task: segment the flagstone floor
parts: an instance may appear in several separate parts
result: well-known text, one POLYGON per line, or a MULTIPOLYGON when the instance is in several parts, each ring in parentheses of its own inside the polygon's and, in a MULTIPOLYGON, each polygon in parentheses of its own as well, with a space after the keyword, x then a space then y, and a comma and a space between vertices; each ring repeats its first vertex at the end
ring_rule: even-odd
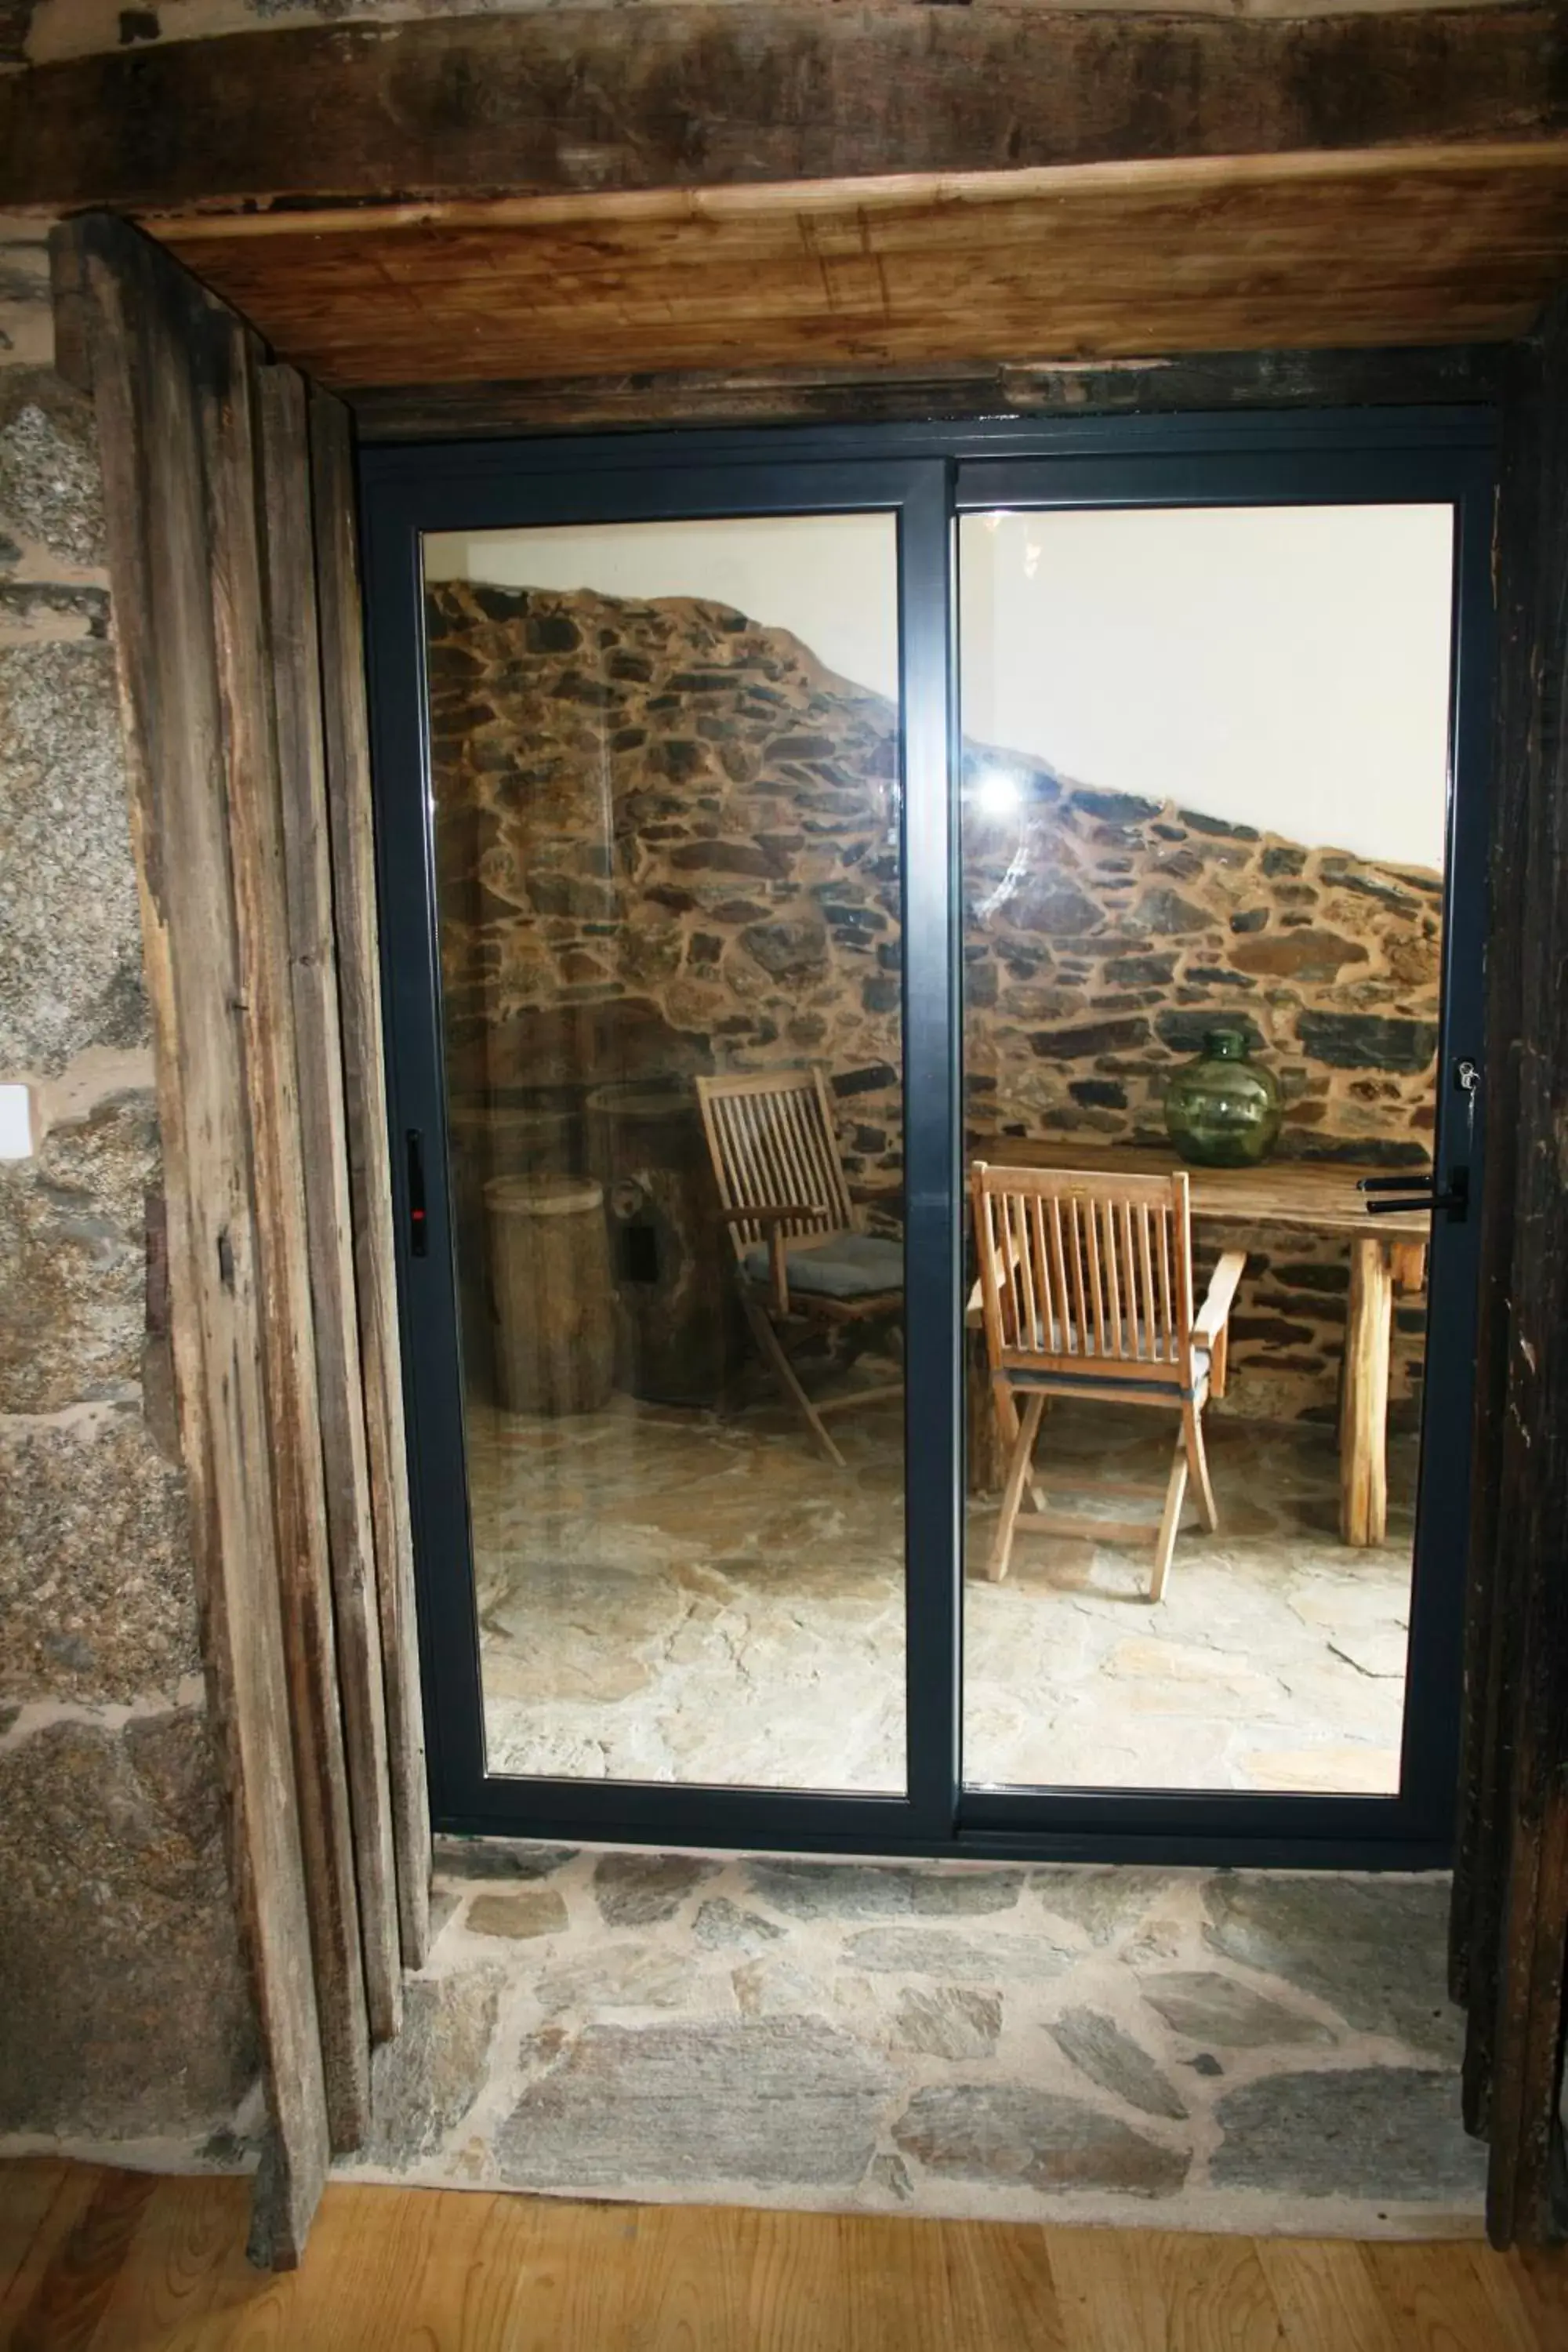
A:
MULTIPOLYGON (((491 1772, 862 1791, 901 1789, 905 1746, 901 1421, 896 1402, 837 1419, 846 1470, 823 1463, 781 1409, 760 1401, 731 1421, 616 1398, 603 1413, 545 1422, 472 1409, 469 1454, 489 1759, 491 1772)), ((984 1580, 994 1503, 971 1504, 964 1604, 964 1776, 967 1783, 1388 1792, 1398 1786, 1415 1454, 1412 1439, 1392 1444, 1390 1541, 1377 1551, 1348 1551, 1336 1538, 1337 1456, 1331 1431, 1211 1415, 1206 1422, 1221 1529, 1202 1531, 1190 1501, 1163 1602, 1148 1605, 1148 1546, 1020 1532, 1005 1582, 984 1580)), ((1161 1415, 1068 1402, 1049 1414, 1037 1457, 1055 1507, 1124 1519, 1138 1507, 1094 1485, 1162 1480, 1173 1433, 1161 1415)))

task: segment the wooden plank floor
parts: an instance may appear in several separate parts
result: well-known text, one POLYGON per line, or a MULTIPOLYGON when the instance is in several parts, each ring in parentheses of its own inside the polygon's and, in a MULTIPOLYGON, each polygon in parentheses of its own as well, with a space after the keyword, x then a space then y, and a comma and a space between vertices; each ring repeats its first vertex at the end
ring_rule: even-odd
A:
POLYGON ((570 2204, 516 2196, 331 2185, 302 2268, 290 2277, 264 2277, 244 2262, 249 2184, 230 2179, 169 2179, 42 2159, 0 2166, 0 2346, 7 2352, 1563 2352, 1568 2346, 1568 2265, 1561 2256, 1499 2257, 1475 2243, 1387 2244, 772 2213, 726 2209, 570 2204))

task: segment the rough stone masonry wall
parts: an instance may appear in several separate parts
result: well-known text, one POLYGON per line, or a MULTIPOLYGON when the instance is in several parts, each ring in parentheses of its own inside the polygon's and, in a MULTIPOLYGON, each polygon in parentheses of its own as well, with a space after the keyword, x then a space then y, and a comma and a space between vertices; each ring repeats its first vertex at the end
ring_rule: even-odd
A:
POLYGON ((90 410, 52 373, 47 260, 40 225, 0 221, 0 1080, 33 1087, 35 1155, 0 1165, 0 2143, 141 2144, 164 2160, 237 2154, 234 2118, 256 2074, 253 2030, 222 1849, 217 1769, 206 1723, 183 1475, 178 1465, 158 1273, 159 1146, 90 410))
MULTIPOLYGON (((833 1074, 846 1170, 875 1223, 897 1223, 901 1180, 898 743, 893 707, 826 671, 798 640, 717 605, 676 599, 647 603, 446 583, 427 600, 449 1073, 458 1097, 507 1100, 534 1087, 816 1060, 833 1074)), ((1280 1155, 1424 1165, 1429 1156, 1438 999, 1439 880, 1065 779, 1038 761, 971 745, 965 777, 1008 775, 1017 805, 1002 819, 965 794, 965 1084, 971 1148, 997 1136, 1082 1137, 1089 1144, 1161 1142, 1167 1076, 1218 1021, 1242 1027, 1278 1075, 1286 1108, 1280 1155)), ((1249 1276, 1234 1322, 1236 1412, 1331 1414, 1349 1273, 1342 1244, 1258 1230, 1224 1236, 1249 1246, 1249 1276)), ((1394 1394, 1407 1414, 1422 1343, 1422 1308, 1402 1305, 1394 1394)))
POLYGON ((605 1852, 449 1841, 437 1851, 437 1938, 427 1968, 408 1988, 405 2039, 380 2054, 378 2133, 352 2168, 368 2178, 614 2197, 1187 2227, 1427 2237, 1477 2230, 1485 2157, 1458 2122, 1460 2024, 1443 1983, 1447 1883, 1432 1877, 860 1864, 605 1852))

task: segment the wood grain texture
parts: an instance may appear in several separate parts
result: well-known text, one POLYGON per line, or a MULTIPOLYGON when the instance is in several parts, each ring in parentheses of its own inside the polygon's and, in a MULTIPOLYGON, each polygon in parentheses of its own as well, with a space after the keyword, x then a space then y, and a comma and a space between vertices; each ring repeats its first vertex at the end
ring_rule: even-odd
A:
POLYGON ((90 2344, 124 2352, 160 2352, 202 2339, 204 2333, 242 2310, 254 2332, 244 2338, 251 2352, 284 2352, 283 2338, 266 2326, 268 2316, 280 2316, 279 2303, 268 2292, 268 2280, 247 2261, 245 2252, 247 2183, 231 2176, 157 2180, 121 2266, 103 2294, 90 2344))
POLYGON ((307 387, 294 370, 275 365, 261 371, 264 413, 274 424, 265 472, 274 689, 289 756, 279 761, 289 959, 299 1073, 307 1243, 334 1612, 336 1685, 342 1706, 365 1993, 373 2040, 391 2039, 401 2019, 401 1979, 384 1692, 350 1197, 349 1150, 330 835, 307 387))
POLYGON ((1129 157, 1243 154, 1547 135, 1568 129, 1563 15, 1550 6, 1361 14, 1292 21, 1015 9, 930 10, 875 5, 850 11, 740 0, 721 11, 678 0, 657 8, 557 10, 343 28, 326 25, 132 48, 43 67, 0 83, 0 205, 155 207, 224 199, 698 186, 911 172, 982 172, 1129 157))
MULTIPOLYGON (((234 360, 232 375, 202 413, 209 500, 209 546, 232 896, 237 933, 248 1130, 253 1160, 260 1318, 269 1441, 268 1460, 278 1544, 278 1591, 296 1754, 296 1800, 308 1868, 312 1815, 336 1816, 343 1766, 311 1286, 308 1251, 303 1127, 291 973, 276 688, 281 656, 271 625, 266 522, 258 491, 268 457, 280 476, 274 493, 288 496, 287 452, 265 446, 258 348, 238 321, 229 321, 226 340, 234 360)), ((172 867, 181 856, 182 838, 174 831, 163 841, 172 867)), ((312 1943, 319 2026, 323 1959, 312 1943)))
POLYGON ((387 1999, 376 1931, 377 1881, 363 1856, 362 1813, 375 1826, 374 1794, 366 1798, 363 1676, 355 1674, 366 1600, 363 1561, 355 1551, 354 1472, 363 1470, 363 1405, 356 1446, 342 1325, 353 1323, 353 1288, 344 1299, 335 1217, 340 1174, 334 1154, 333 1100, 342 1111, 329 873, 323 876, 325 808, 304 385, 293 370, 269 365, 257 370, 268 631, 277 739, 279 858, 283 892, 284 961, 294 1051, 300 1161, 294 1213, 306 1263, 320 1441, 310 1483, 318 1517, 310 1558, 313 1584, 286 1605, 314 1964, 333 2149, 358 2147, 370 2125, 371 1982, 387 1999))
POLYGON ((98 2178, 95 2168, 42 2157, 0 2166, 0 2345, 11 2345, 22 2319, 37 2297, 42 2282, 91 2198, 98 2178))
POLYGON ((209 285, 252 320, 282 355, 333 387, 801 364, 916 365, 1015 358, 1030 351, 1081 358, 1219 349, 1417 344, 1507 338, 1529 328, 1568 266, 1568 141, 1456 147, 1089 163, 1032 170, 388 206, 162 219, 149 226, 209 285))
POLYGON ((1445 2352, 1449 2345, 1474 2340, 1486 2342, 1497 2352, 1533 2352, 1535 2329, 1518 2286, 1512 2266, 1500 2265, 1469 2244, 1455 2250, 1459 2258, 1436 2265, 1427 2260, 1428 2248, 1391 2243, 1369 2246, 1363 2251, 1386 2310, 1405 2331, 1394 2339, 1445 2352))
POLYGON ((41 2159, 17 2172, 12 2193, 0 2200, 0 2307, 29 2255, 67 2170, 64 2159, 41 2159))
POLYGON ((1386 1431, 1394 1286, 1388 1244, 1381 1234, 1362 1233, 1352 1238, 1340 1416, 1340 1533, 1345 1545, 1367 1547, 1384 1543, 1387 1521, 1386 1431))
MULTIPOLYGON (((1276 1160, 1253 1169, 1192 1168, 1188 1172, 1192 1213, 1194 1220, 1276 1226, 1365 1237, 1370 1230, 1365 1198, 1356 1188, 1361 1178, 1388 1171, 1338 1162, 1276 1160)), ((1168 1173, 1178 1165, 1173 1152, 1149 1148, 1110 1148, 1087 1142, 988 1137, 983 1148, 993 1165, 1083 1170, 1108 1180, 1120 1173, 1168 1173)), ((1425 1242, 1430 1232, 1430 1211, 1420 1209, 1378 1216, 1374 1230, 1384 1242, 1425 1242)))
POLYGON ((1110 2343, 1124 2352, 1288 2352, 1280 2320, 1251 2239, 1193 2239, 1168 2232, 1094 2231, 1049 2232, 1053 2270, 1064 2307, 1068 2352, 1087 2352, 1110 2343))
POLYGON ((1016 415, 1167 413, 1191 409, 1488 402, 1498 396, 1507 348, 1482 343, 1385 349, 1199 353, 1111 362, 962 362, 874 369, 851 365, 637 373, 477 383, 392 384, 356 388, 347 394, 361 442, 586 431, 655 425, 718 425, 817 421, 917 421, 1016 415))
POLYGON ((312 392, 309 420, 322 688, 326 787, 346 1134, 348 1193, 384 1701, 392 1832, 402 1960, 406 1969, 422 1967, 429 1942, 430 1832, 425 1760, 392 1206, 368 730, 351 418, 340 402, 312 392))
POLYGON ((1365 2250, 1352 2241, 1316 2242, 1279 2238, 1258 2241, 1259 2264, 1280 2316, 1287 2345, 1342 2345, 1358 2352, 1398 2352, 1401 2341, 1365 2256, 1365 2250))
POLYGON ((1568 2263, 1560 2248, 1522 2247, 1510 2273, 1539 2338, 1544 2342, 1568 2344, 1568 2263))
POLYGON ((90 394, 90 318, 87 304, 79 248, 68 238, 51 238, 49 245, 50 302, 53 322, 53 371, 81 394, 90 394))
POLYGON ((0 2305, 0 2347, 20 2352, 266 2352, 291 2346, 356 2352, 418 2343, 435 2352, 1560 2352, 1564 2256, 1502 2256, 1468 2242, 1382 2244, 688 2207, 592 2206, 489 2193, 330 2185, 307 2262, 289 2278, 266 2280, 243 2262, 247 2184, 237 2179, 146 2179, 85 2168, 52 2168, 41 2190, 28 2163, 0 2167, 0 2230, 8 2203, 47 2208, 21 2301, 0 2305))
POLYGON ((65 2219, 58 2235, 50 2233, 47 2257, 7 2335, 0 2339, 18 2352, 70 2352, 100 2336, 105 2314, 148 2211, 160 2191, 155 2176, 106 2169, 89 2171, 85 2196, 77 2185, 62 2184, 58 2200, 65 2219))
POLYGON ((72 225, 87 299, 129 772, 163 1145, 176 1388, 213 1711, 223 1745, 231 1861, 265 2056, 274 2137, 270 2169, 277 2258, 296 2259, 326 2174, 328 2132, 280 1605, 282 1536, 271 1469, 277 1438, 266 1383, 270 1323, 258 1191, 257 1092, 279 1076, 260 1025, 270 1005, 258 924, 267 886, 261 845, 235 835, 232 761, 269 758, 254 706, 258 649, 243 642, 237 597, 257 603, 253 452, 245 439, 250 346, 239 323, 124 223, 99 217, 72 225))
POLYGON ((1568 1309, 1568 1244, 1563 1209, 1561 1068, 1568 1048, 1568 1010, 1560 978, 1568 948, 1568 743, 1562 715, 1568 618, 1568 305, 1558 304, 1534 352, 1523 355, 1519 393, 1506 414, 1491 935, 1509 943, 1489 984, 1488 1135, 1472 1559, 1467 1654, 1468 1713, 1455 1935, 1455 1977, 1468 2000, 1466 2114, 1490 2141, 1488 2219, 1494 2242, 1539 2242, 1567 2227, 1562 2099, 1563 2006, 1568 1970, 1568 1595, 1561 1570, 1561 1532, 1568 1508, 1568 1370, 1559 1338, 1568 1309))
MULTIPOLYGON (((1501 1544, 1502 1485, 1511 1331, 1511 1269, 1519 1163, 1520 1069, 1523 1045, 1524 959, 1512 952, 1493 960, 1487 977, 1486 1147, 1479 1209, 1481 1231, 1476 1361, 1476 1407, 1465 1631, 1465 1685, 1450 1945, 1450 1990, 1468 2012, 1463 2091, 1467 2127, 1483 2137, 1487 2129, 1500 1966, 1519 1622, 1510 1602, 1516 1555, 1501 1544)), ((1511 348, 1502 391, 1496 600, 1498 645, 1489 859, 1492 919, 1511 927, 1520 918, 1537 778, 1536 684, 1533 648, 1540 586, 1542 397, 1541 350, 1534 342, 1511 348)))
POLYGON ((1539 790, 1518 942, 1525 970, 1520 1064, 1520 1166, 1515 1202, 1500 1533, 1513 1561, 1510 1601, 1519 1614, 1511 1706, 1498 1727, 1510 1749, 1506 1894, 1488 2135, 1493 2149, 1488 2219, 1500 2242, 1559 2234, 1568 2226, 1568 2185, 1561 2105, 1564 1995, 1568 1983, 1568 1727, 1563 1702, 1568 1685, 1568 1594, 1562 1573, 1562 1532, 1568 1511, 1568 1373, 1557 1339, 1568 1310, 1568 1255, 1563 1213, 1561 1058, 1568 1050, 1568 1010, 1559 981, 1568 944, 1568 761, 1560 697, 1568 654, 1568 604, 1563 598, 1564 494, 1568 480, 1568 331, 1563 331, 1548 364, 1556 387, 1547 403, 1548 436, 1542 487, 1546 509, 1539 635, 1535 643, 1539 790))
MULTIPOLYGON (((260 1484, 269 1483, 277 1548, 275 1608, 281 1627, 296 1768, 292 1794, 308 1906, 310 1895, 305 1825, 312 1813, 334 1814, 338 1793, 326 1779, 328 1724, 342 1706, 335 1660, 321 1411, 307 1231, 301 1116, 286 897, 273 642, 268 593, 258 342, 233 313, 213 317, 210 334, 224 354, 212 395, 199 409, 208 496, 207 545, 221 728, 222 776, 243 1027, 242 1075, 258 1255, 258 1303, 268 1442, 260 1484)), ((314 1946, 290 1957, 292 1974, 310 1969, 314 1999, 299 2027, 316 2035, 315 2062, 306 2076, 275 2083, 279 2106, 324 2082, 320 1990, 325 1973, 314 1946)), ((163 836, 171 871, 184 844, 176 827, 163 836)), ((258 1809, 276 1803, 277 1791, 258 1780, 252 1800, 258 1809)), ((292 2257, 300 2251, 290 2221, 283 2233, 292 2257)))
POLYGON ((1419 1292, 1426 1286, 1427 1248, 1422 1244, 1407 1241, 1392 1243, 1389 1253, 1390 1270, 1395 1290, 1408 1295, 1419 1292))

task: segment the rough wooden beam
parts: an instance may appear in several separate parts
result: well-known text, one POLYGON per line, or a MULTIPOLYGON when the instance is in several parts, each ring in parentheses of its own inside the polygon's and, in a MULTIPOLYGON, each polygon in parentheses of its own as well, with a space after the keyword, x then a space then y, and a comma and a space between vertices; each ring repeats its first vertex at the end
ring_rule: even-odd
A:
POLYGON ((161 217, 159 238, 292 361, 332 386, 734 368, 1006 362, 1033 349, 1098 359, 1188 350, 1409 344, 1510 338, 1531 327, 1568 265, 1568 139, 1281 155, 1103 163, 994 173, 367 206, 161 217))
POLYGON ((270 664, 279 739, 279 842, 288 926, 275 948, 289 987, 300 1146, 300 1183, 292 1207, 302 1274, 309 1268, 304 1322, 313 1336, 316 1541, 331 1568, 325 1652, 312 1662, 331 1704, 331 1738, 311 1771, 301 1768, 302 1818, 308 1840, 316 1816, 330 1818, 342 1926, 327 1949, 317 1941, 317 1981, 330 2086, 352 2080, 359 2097, 350 2112, 342 2099, 333 2108, 333 2149, 353 2149, 369 2131, 369 2045, 394 2036, 401 2018, 401 1982, 387 1771, 385 1718, 348 1189, 348 1162, 327 802, 306 385, 294 369, 274 364, 258 370, 270 664))
POLYGON ((1502 346, 1459 344, 1393 350, 1211 352, 1103 363, 1042 361, 888 369, 805 368, 635 373, 499 383, 393 384, 359 390, 348 396, 362 442, 637 428, 847 421, 931 421, 1011 415, 1132 414, 1209 408, 1485 403, 1496 398, 1503 371, 1502 346))
POLYGON ((1503 945, 1489 972, 1488 1163, 1483 1205, 1483 1311, 1478 1358, 1478 1450, 1455 1968, 1471 2010, 1466 2072, 1467 2117, 1491 2143, 1487 2221, 1494 2244, 1541 2242, 1568 2231, 1568 2179, 1561 2108, 1568 1944, 1568 1587, 1562 1559, 1568 1503, 1568 1232, 1563 1187, 1563 1074, 1568 1055, 1568 734, 1563 721, 1568 634, 1568 303, 1559 302, 1521 372, 1519 394, 1507 414, 1500 588, 1500 692, 1490 937, 1503 945))
POLYGON ((251 346, 244 328, 145 239, 119 221, 92 219, 69 231, 89 320, 150 1001, 153 1004, 167 1202, 174 1356, 209 1674, 225 1755, 228 1841, 258 2008, 272 2132, 257 2207, 268 2256, 280 2268, 297 2262, 326 2174, 329 2133, 281 1601, 284 1549, 300 1537, 298 1481, 274 1479, 275 1456, 295 1425, 268 1391, 279 1374, 277 1226, 264 1213, 264 1171, 289 1107, 263 1101, 279 1079, 276 1042, 263 1034, 285 974, 268 975, 277 877, 265 840, 235 812, 236 762, 253 775, 270 762, 270 716, 252 624, 263 600, 257 572, 254 449, 249 439, 251 346))
POLYGON ((237 1895, 256 1994, 272 2130, 256 2190, 254 2253, 281 2268, 298 2261, 332 2148, 353 2148, 370 2126, 371 2044, 398 2031, 403 1955, 422 1960, 427 1937, 428 1837, 417 1733, 418 1684, 407 1577, 406 1496, 383 1598, 377 1557, 382 1518, 398 1516, 403 1465, 366 773, 348 418, 285 365, 266 363, 252 330, 129 223, 98 215, 58 233, 60 278, 79 306, 97 405, 164 1146, 174 1352, 237 1895))
POLYGON ((1502 7, 1273 20, 875 5, 851 12, 799 5, 669 5, 458 17, 386 26, 311 27, 159 45, 52 65, 0 79, 0 205, 160 207, 221 200, 701 186, 907 172, 982 172, 1110 159, 1237 154, 1550 135, 1568 128, 1568 40, 1562 9, 1502 7))
POLYGON ((431 1848, 414 1586, 412 1523, 405 1429, 386 1094, 352 419, 340 403, 319 392, 311 395, 309 420, 325 745, 326 819, 329 830, 343 1084, 343 1129, 374 1564, 397 1918, 403 1964, 422 1967, 429 1944, 431 1848))
POLYGON ((54 372, 84 394, 91 394, 91 319, 85 283, 83 258, 78 245, 66 237, 54 237, 49 244, 50 290, 54 329, 54 372))
MULTIPOLYGON (((1477 1340, 1472 1505, 1466 1607, 1464 1705, 1450 1945, 1450 1990, 1468 2013, 1464 2070, 1466 2127, 1483 2138, 1489 2133, 1508 1861, 1521 1626, 1512 1588, 1517 1555, 1503 1538, 1503 1485, 1512 1328, 1512 1281, 1525 979, 1523 958, 1507 953, 1489 960, 1487 979, 1486 1148, 1480 1203, 1481 1260, 1477 1340)), ((1530 859, 1531 812, 1539 790, 1534 648, 1540 593, 1542 402, 1541 350, 1534 341, 1510 347, 1500 393, 1501 432, 1498 528, 1497 655, 1489 869, 1491 925, 1516 926, 1530 859)))
MULTIPOLYGON (((369 2057, 334 1635, 305 1208, 303 1136, 283 884, 281 772, 294 749, 289 693, 278 694, 279 646, 268 614, 281 601, 256 484, 269 471, 279 504, 289 506, 288 454, 269 433, 264 375, 253 338, 230 322, 244 368, 219 396, 225 471, 213 470, 213 597, 227 732, 225 789, 241 963, 241 1000, 259 1263, 262 1342, 270 1430, 268 1459, 278 1543, 278 1594, 295 1748, 297 1795, 328 2106, 334 2147, 353 2148, 369 2129, 369 2057)), ((179 834, 163 835, 171 858, 179 858, 179 834)))

